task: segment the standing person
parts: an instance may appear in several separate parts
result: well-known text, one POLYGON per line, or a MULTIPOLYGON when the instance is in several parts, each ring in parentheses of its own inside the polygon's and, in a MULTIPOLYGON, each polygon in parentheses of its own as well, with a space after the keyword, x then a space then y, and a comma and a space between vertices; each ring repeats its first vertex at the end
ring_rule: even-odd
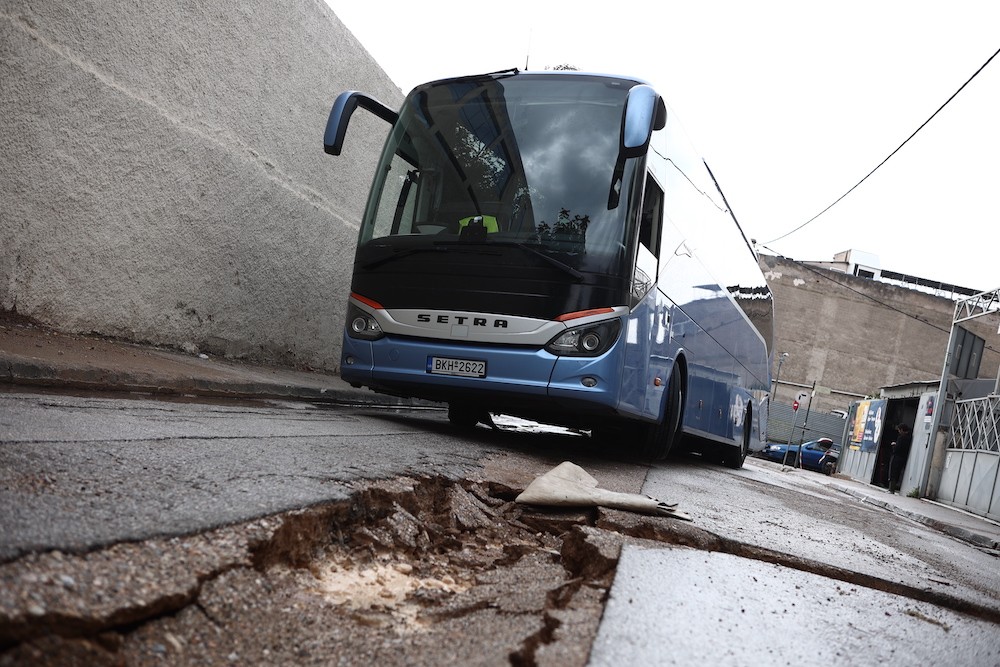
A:
POLYGON ((898 434, 896 441, 891 444, 891 456, 889 466, 889 480, 888 493, 895 493, 900 490, 901 480, 902 475, 907 462, 912 441, 912 436, 910 427, 905 424, 900 424, 896 427, 898 434))

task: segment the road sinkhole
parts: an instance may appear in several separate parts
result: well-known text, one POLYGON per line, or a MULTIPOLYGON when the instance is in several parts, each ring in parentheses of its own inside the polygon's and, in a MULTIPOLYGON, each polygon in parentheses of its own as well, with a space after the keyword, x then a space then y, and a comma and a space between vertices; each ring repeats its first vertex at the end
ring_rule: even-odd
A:
POLYGON ((585 536, 569 541, 565 538, 580 528, 593 529, 599 511, 540 511, 514 503, 518 490, 488 482, 458 481, 434 477, 365 483, 346 501, 316 506, 193 535, 119 544, 85 553, 39 552, 0 566, 0 665, 128 664, 331 664, 373 660, 379 664, 585 664, 614 571, 615 552, 585 536))
MULTIPOLYGON (((84 553, 39 552, 0 565, 0 665, 156 665, 173 664, 586 665, 624 543, 727 552, 924 600, 932 594, 730 540, 678 519, 597 508, 575 510, 536 508, 513 502, 520 490, 495 482, 425 477, 368 482, 358 486, 349 500, 309 507, 197 534, 117 544, 84 553)), ((927 601, 982 616, 965 603, 939 595, 927 601)))

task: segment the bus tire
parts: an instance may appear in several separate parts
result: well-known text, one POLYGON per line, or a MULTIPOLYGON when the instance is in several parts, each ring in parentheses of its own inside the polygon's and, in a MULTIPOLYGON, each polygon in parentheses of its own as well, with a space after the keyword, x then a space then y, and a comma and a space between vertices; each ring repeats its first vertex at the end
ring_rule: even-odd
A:
POLYGON ((666 392, 663 419, 655 424, 646 425, 640 428, 638 436, 638 445, 640 458, 653 461, 666 459, 679 437, 683 404, 683 394, 682 379, 679 365, 675 363, 671 375, 666 392))
POLYGON ((752 427, 752 414, 749 404, 744 417, 744 423, 742 443, 738 450, 728 446, 721 462, 727 467, 738 470, 742 468, 750 449, 750 438, 752 427))

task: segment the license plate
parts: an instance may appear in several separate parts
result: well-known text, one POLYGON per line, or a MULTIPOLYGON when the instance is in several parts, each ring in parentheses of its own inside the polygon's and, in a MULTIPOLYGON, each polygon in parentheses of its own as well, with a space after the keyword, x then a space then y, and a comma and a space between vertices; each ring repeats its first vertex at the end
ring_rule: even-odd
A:
POLYGON ((486 362, 482 360, 472 360, 451 358, 433 357, 427 357, 427 373, 455 376, 483 378, 486 377, 486 362))

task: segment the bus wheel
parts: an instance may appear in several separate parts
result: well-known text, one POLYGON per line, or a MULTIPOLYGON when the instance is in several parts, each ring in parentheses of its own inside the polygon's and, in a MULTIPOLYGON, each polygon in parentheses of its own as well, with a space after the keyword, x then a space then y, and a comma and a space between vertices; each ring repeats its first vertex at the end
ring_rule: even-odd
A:
POLYGON ((752 427, 751 419, 752 415, 749 405, 744 417, 744 425, 742 443, 739 449, 728 447, 722 461, 725 466, 734 469, 741 469, 743 466, 749 451, 750 445, 750 438, 752 427))
POLYGON ((469 429, 473 428, 481 421, 485 420, 488 416, 486 411, 480 408, 470 405, 462 403, 449 403, 448 410, 448 418, 451 423, 457 427, 465 429, 469 429))
POLYGON ((655 424, 646 425, 640 429, 638 436, 639 455, 644 459, 651 460, 660 460, 665 459, 678 439, 683 405, 681 372, 675 363, 666 392, 666 402, 662 421, 655 424))

